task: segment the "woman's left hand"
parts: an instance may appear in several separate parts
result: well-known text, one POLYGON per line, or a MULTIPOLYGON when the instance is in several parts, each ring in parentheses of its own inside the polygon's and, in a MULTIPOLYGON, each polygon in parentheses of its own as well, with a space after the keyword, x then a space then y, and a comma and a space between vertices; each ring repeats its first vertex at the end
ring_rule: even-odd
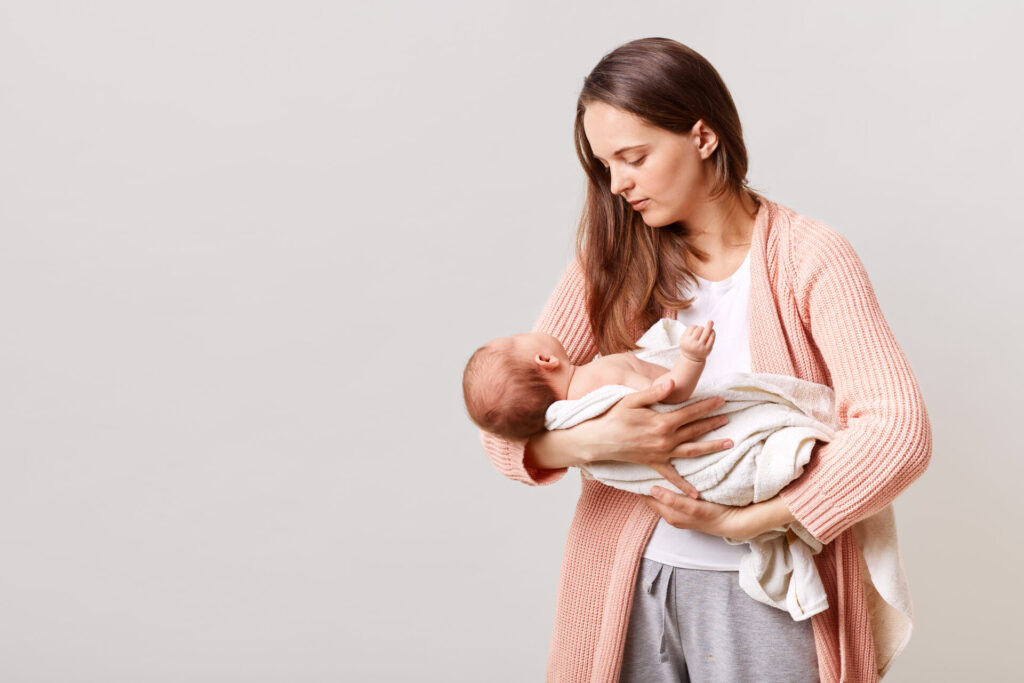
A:
POLYGON ((779 495, 767 501, 742 507, 734 507, 696 499, 654 486, 650 496, 644 496, 645 503, 673 527, 690 529, 736 540, 749 540, 771 529, 779 528, 796 519, 779 495))

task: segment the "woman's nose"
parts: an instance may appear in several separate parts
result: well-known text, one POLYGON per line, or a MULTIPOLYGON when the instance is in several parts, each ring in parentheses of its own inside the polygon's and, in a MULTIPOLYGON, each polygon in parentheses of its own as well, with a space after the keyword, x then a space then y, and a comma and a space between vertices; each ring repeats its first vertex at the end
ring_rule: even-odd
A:
POLYGON ((614 194, 621 194, 630 187, 631 183, 626 174, 612 170, 610 170, 610 191, 614 194))

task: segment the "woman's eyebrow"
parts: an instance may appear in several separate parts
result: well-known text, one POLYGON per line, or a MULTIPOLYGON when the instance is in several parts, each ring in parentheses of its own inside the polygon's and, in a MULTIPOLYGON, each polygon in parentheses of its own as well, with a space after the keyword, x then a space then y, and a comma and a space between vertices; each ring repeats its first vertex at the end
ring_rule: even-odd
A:
MULTIPOLYGON (((634 145, 621 148, 615 151, 612 156, 618 156, 622 153, 636 148, 643 147, 645 143, 634 145)), ((595 158, 603 161, 603 159, 595 154, 595 158)))

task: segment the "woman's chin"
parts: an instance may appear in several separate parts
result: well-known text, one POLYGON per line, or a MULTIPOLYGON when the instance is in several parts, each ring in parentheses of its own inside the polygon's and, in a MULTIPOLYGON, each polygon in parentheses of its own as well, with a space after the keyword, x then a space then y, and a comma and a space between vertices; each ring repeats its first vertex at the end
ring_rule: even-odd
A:
POLYGON ((655 212, 648 211, 641 214, 645 224, 653 228, 659 228, 667 226, 674 222, 674 221, 664 219, 655 212))

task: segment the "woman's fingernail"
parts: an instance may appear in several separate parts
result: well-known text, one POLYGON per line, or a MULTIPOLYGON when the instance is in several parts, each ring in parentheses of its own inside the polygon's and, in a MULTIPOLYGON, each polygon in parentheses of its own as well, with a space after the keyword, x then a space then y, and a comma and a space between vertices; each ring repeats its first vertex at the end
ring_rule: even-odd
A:
POLYGON ((726 448, 730 448, 734 445, 732 441, 731 440, 727 440, 723 442, 723 446, 726 448))
POLYGON ((657 486, 653 486, 651 490, 651 495, 654 497, 660 497, 664 490, 657 486))

